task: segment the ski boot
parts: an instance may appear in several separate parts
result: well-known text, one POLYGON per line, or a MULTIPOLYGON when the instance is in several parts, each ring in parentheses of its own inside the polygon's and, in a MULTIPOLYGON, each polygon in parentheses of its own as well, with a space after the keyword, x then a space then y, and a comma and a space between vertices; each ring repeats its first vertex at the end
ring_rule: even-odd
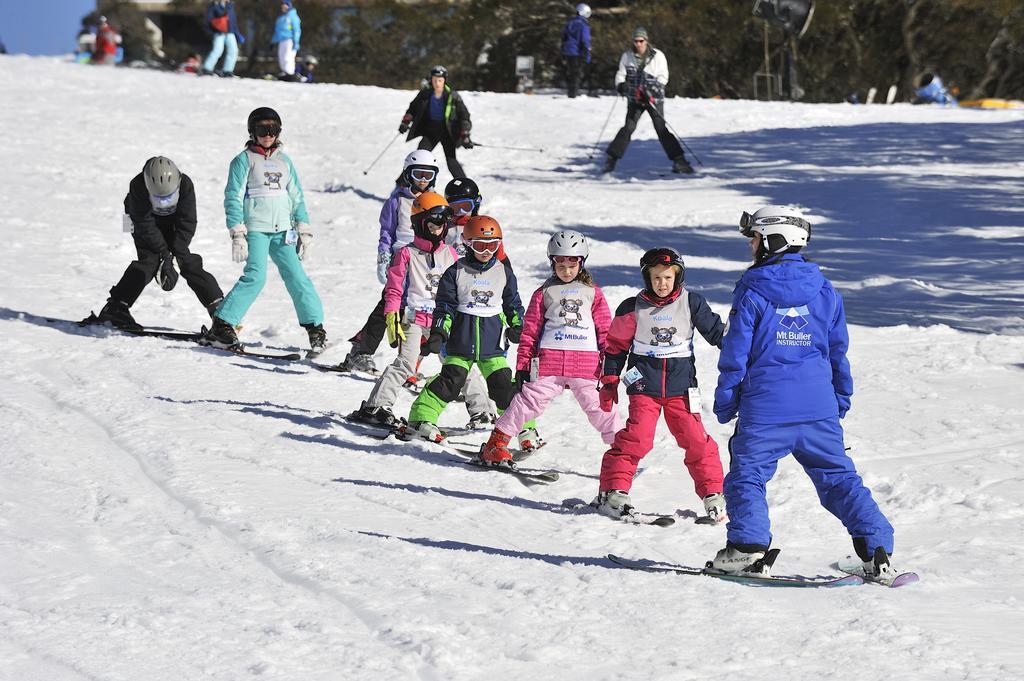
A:
POLYGON ((684 156, 680 156, 673 160, 672 172, 679 174, 694 174, 695 171, 691 164, 686 160, 684 156))
POLYGON ((99 322, 104 323, 109 322, 113 327, 129 331, 141 331, 143 327, 135 321, 129 310, 129 306, 120 301, 110 298, 106 302, 97 318, 99 322))
POLYGON ((232 348, 240 345, 239 340, 235 329, 232 325, 218 317, 214 317, 212 326, 204 335, 201 340, 201 343, 224 349, 232 348))
POLYGON ((708 568, 724 573, 736 574, 740 573, 764 576, 769 576, 769 566, 763 564, 763 560, 768 548, 761 545, 742 544, 738 545, 727 542, 726 547, 718 551, 714 559, 708 563, 708 568))
POLYGON ((497 416, 494 414, 486 412, 480 412, 471 415, 469 421, 466 426, 466 430, 481 430, 492 426, 497 420, 497 416))
POLYGON ((598 496, 591 503, 599 513, 615 519, 620 519, 634 514, 634 510, 628 492, 617 490, 606 490, 599 492, 598 496))
POLYGON ((409 441, 418 438, 439 444, 444 442, 446 437, 444 433, 435 424, 425 421, 420 422, 411 422, 400 427, 396 435, 400 440, 409 441))
POLYGON ((521 431, 517 437, 520 449, 525 452, 533 451, 545 445, 546 441, 541 437, 535 428, 526 428, 521 431))
POLYGON ((314 357, 320 354, 326 349, 327 343, 327 334, 321 324, 302 324, 308 334, 311 350, 310 348, 309 355, 314 357))
POLYGON ((864 575, 866 579, 881 582, 885 584, 891 584, 900 573, 890 565, 890 558, 883 548, 879 546, 875 550, 874 554, 871 560, 863 562, 864 575))
POLYGON ((603 168, 603 173, 609 173, 613 172, 616 166, 618 160, 615 156, 607 155, 603 168))
POLYGON ((344 359, 337 367, 343 371, 360 371, 375 376, 379 374, 374 362, 372 354, 366 353, 358 353, 353 350, 348 353, 344 359))
POLYGON ((390 408, 383 406, 372 406, 363 401, 359 410, 355 411, 348 417, 350 420, 370 425, 381 426, 387 428, 396 428, 405 423, 393 413, 390 408))
POLYGON ((511 436, 496 428, 492 432, 487 442, 482 447, 479 457, 482 461, 493 466, 505 465, 506 466, 511 465, 512 461, 512 455, 508 449, 511 436))
POLYGON ((728 516, 726 512, 726 504, 724 495, 721 493, 714 493, 704 496, 703 501, 706 513, 713 523, 718 524, 728 520, 728 516))

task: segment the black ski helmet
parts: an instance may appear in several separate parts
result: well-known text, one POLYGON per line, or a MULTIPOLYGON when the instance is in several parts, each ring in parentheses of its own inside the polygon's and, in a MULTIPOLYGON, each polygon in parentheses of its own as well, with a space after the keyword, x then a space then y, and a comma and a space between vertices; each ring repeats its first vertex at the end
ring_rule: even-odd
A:
POLYGON ((250 136, 254 135, 254 127, 258 122, 268 120, 275 121, 279 126, 283 126, 280 116, 274 109, 267 107, 260 107, 255 109, 249 114, 247 122, 247 128, 250 136))
POLYGON ((685 266, 681 255, 672 248, 662 247, 651 249, 645 252, 640 261, 642 275, 644 280, 646 290, 653 292, 650 276, 650 269, 654 266, 674 266, 679 269, 674 284, 673 293, 682 286, 685 275, 685 266))
POLYGON ((472 200, 474 204, 472 215, 477 215, 481 206, 482 200, 477 184, 469 178, 462 177, 451 180, 446 186, 444 190, 444 195, 449 204, 457 201, 468 200, 472 200))
POLYGON ((432 67, 429 73, 429 77, 438 76, 443 77, 447 83, 449 76, 447 68, 439 64, 432 67))

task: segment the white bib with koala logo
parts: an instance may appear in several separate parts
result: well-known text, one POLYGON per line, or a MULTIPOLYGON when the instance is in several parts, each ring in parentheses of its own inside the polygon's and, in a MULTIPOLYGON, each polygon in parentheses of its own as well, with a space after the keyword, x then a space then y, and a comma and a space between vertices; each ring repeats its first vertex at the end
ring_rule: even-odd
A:
POLYGON ((260 197, 267 197, 286 196, 290 177, 289 165, 285 157, 279 151, 269 158, 248 149, 247 153, 250 164, 250 168, 246 188, 246 196, 251 198, 260 197))
POLYGON ((421 312, 432 313, 435 307, 435 297, 440 279, 443 274, 455 261, 450 249, 446 245, 433 253, 428 253, 410 245, 407 273, 408 288, 406 294, 406 301, 407 309, 421 312))
POLYGON ((543 305, 545 319, 539 347, 552 349, 572 351, 597 351, 597 337, 592 315, 592 308, 595 296, 594 288, 578 282, 564 283, 559 281, 544 288, 543 305))
POLYGON ((505 268, 501 262, 497 262, 486 271, 482 272, 473 269, 460 262, 456 278, 459 303, 457 309, 460 313, 483 317, 489 317, 496 316, 502 313, 502 296, 507 280, 505 268))
POLYGON ((655 306, 638 295, 635 310, 637 326, 631 350, 633 354, 659 358, 692 357, 692 339, 694 330, 690 316, 688 293, 684 288, 677 299, 672 303, 662 307, 655 306))

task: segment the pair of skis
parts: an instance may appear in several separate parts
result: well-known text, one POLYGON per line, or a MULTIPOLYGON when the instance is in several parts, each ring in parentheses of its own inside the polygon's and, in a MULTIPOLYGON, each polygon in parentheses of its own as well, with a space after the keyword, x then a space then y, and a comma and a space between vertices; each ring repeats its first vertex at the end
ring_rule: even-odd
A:
MULTIPOLYGON (((80 327, 103 326, 128 335, 140 337, 155 337, 173 340, 188 341, 198 343, 204 347, 243 356, 262 359, 285 361, 297 361, 303 359, 303 355, 299 353, 275 353, 250 350, 241 345, 225 348, 200 343, 208 331, 204 326, 200 332, 188 332, 164 329, 142 327, 136 328, 121 328, 108 326, 91 313, 89 317, 77 322, 68 320, 46 318, 48 322, 74 324, 80 327)), ((311 352, 306 354, 305 358, 310 359, 320 354, 311 352)))
POLYGON ((706 577, 759 587, 820 588, 831 588, 860 585, 869 582, 892 588, 902 587, 919 581, 919 576, 912 572, 905 572, 889 579, 879 579, 865 575, 861 561, 856 556, 847 556, 834 565, 844 576, 824 575, 811 576, 795 575, 766 575, 756 574, 756 570, 771 568, 780 553, 780 549, 771 549, 754 567, 755 572, 747 573, 725 573, 712 569, 709 564, 702 568, 644 559, 635 560, 621 557, 614 554, 607 554, 607 559, 616 565, 624 568, 649 572, 657 572, 706 577))
MULTIPOLYGON (((477 470, 503 473, 516 477, 526 484, 548 484, 559 480, 559 473, 552 471, 519 468, 515 462, 515 457, 510 464, 495 466, 481 460, 479 455, 482 445, 471 445, 467 443, 431 442, 427 440, 407 440, 408 442, 420 441, 441 447, 448 452, 457 455, 453 460, 471 467, 477 470)), ((355 418, 356 412, 345 417, 345 423, 367 428, 366 434, 379 440, 387 440, 393 438, 403 441, 398 436, 399 429, 380 424, 367 423, 355 418)), ((522 453, 517 451, 514 456, 522 453)))

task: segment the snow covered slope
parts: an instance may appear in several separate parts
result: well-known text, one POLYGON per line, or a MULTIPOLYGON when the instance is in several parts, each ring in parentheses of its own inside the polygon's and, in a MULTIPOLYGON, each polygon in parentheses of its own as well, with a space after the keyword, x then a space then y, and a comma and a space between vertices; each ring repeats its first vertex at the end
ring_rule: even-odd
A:
MULTIPOLYGON (((646 121, 612 179, 598 178, 588 157, 612 100, 466 93, 477 140, 487 145, 543 147, 544 154, 481 147, 459 155, 485 195, 485 211, 501 220, 525 297, 544 278, 546 235, 556 228, 578 228, 594 238, 592 268, 613 304, 636 288, 638 256, 650 245, 673 244, 686 254, 689 281, 723 314, 748 252, 735 227, 739 212, 777 201, 803 205, 816 219, 811 251, 847 297, 856 393, 846 426, 851 453, 897 531, 896 564, 919 571, 921 584, 893 591, 872 586, 804 591, 754 589, 706 579, 624 571, 602 558, 607 553, 699 564, 724 544, 724 529, 688 522, 700 504, 669 434, 662 432, 632 490, 641 511, 681 514, 673 528, 635 527, 563 510, 563 498, 593 498, 603 446, 569 397, 558 400, 540 422, 549 445, 529 463, 563 473, 552 486, 527 488, 511 477, 470 470, 431 445, 381 442, 350 430, 340 421, 371 389, 364 379, 215 353, 186 343, 79 330, 44 318, 78 319, 99 308, 135 251, 119 224, 126 184, 152 154, 170 155, 196 183, 201 223, 193 245, 226 290, 237 277, 220 207, 227 164, 245 139, 245 115, 258 105, 274 106, 284 118, 284 139, 300 173, 317 238, 309 271, 325 302, 327 331, 338 344, 323 360, 338 361, 380 292, 373 271, 377 214, 410 145, 396 143, 367 176, 362 171, 391 138, 412 93, 361 87, 192 78, 148 71, 83 67, 49 59, 0 57, 5 162, 0 167, 4 243, 0 264, 0 679, 26 681, 233 679, 748 679, 1020 679, 1023 629, 1024 413, 1024 113, 930 108, 670 100, 666 114, 705 163, 696 178, 673 177, 646 121)), ((787 459, 769 489, 780 573, 830 573, 829 563, 852 550, 841 525, 824 511, 798 465, 787 459)), ((301 348, 306 338, 275 275, 244 322, 243 341, 269 349, 301 348)), ((192 330, 207 320, 184 281, 169 295, 151 286, 132 310, 142 323, 192 330)), ((716 351, 697 341, 698 368, 706 394, 715 383, 716 351)), ((453 404, 441 424, 463 424, 464 408, 453 404)), ((708 425, 724 452, 730 430, 708 425)), ((620 101, 605 139, 621 120, 620 101)))

